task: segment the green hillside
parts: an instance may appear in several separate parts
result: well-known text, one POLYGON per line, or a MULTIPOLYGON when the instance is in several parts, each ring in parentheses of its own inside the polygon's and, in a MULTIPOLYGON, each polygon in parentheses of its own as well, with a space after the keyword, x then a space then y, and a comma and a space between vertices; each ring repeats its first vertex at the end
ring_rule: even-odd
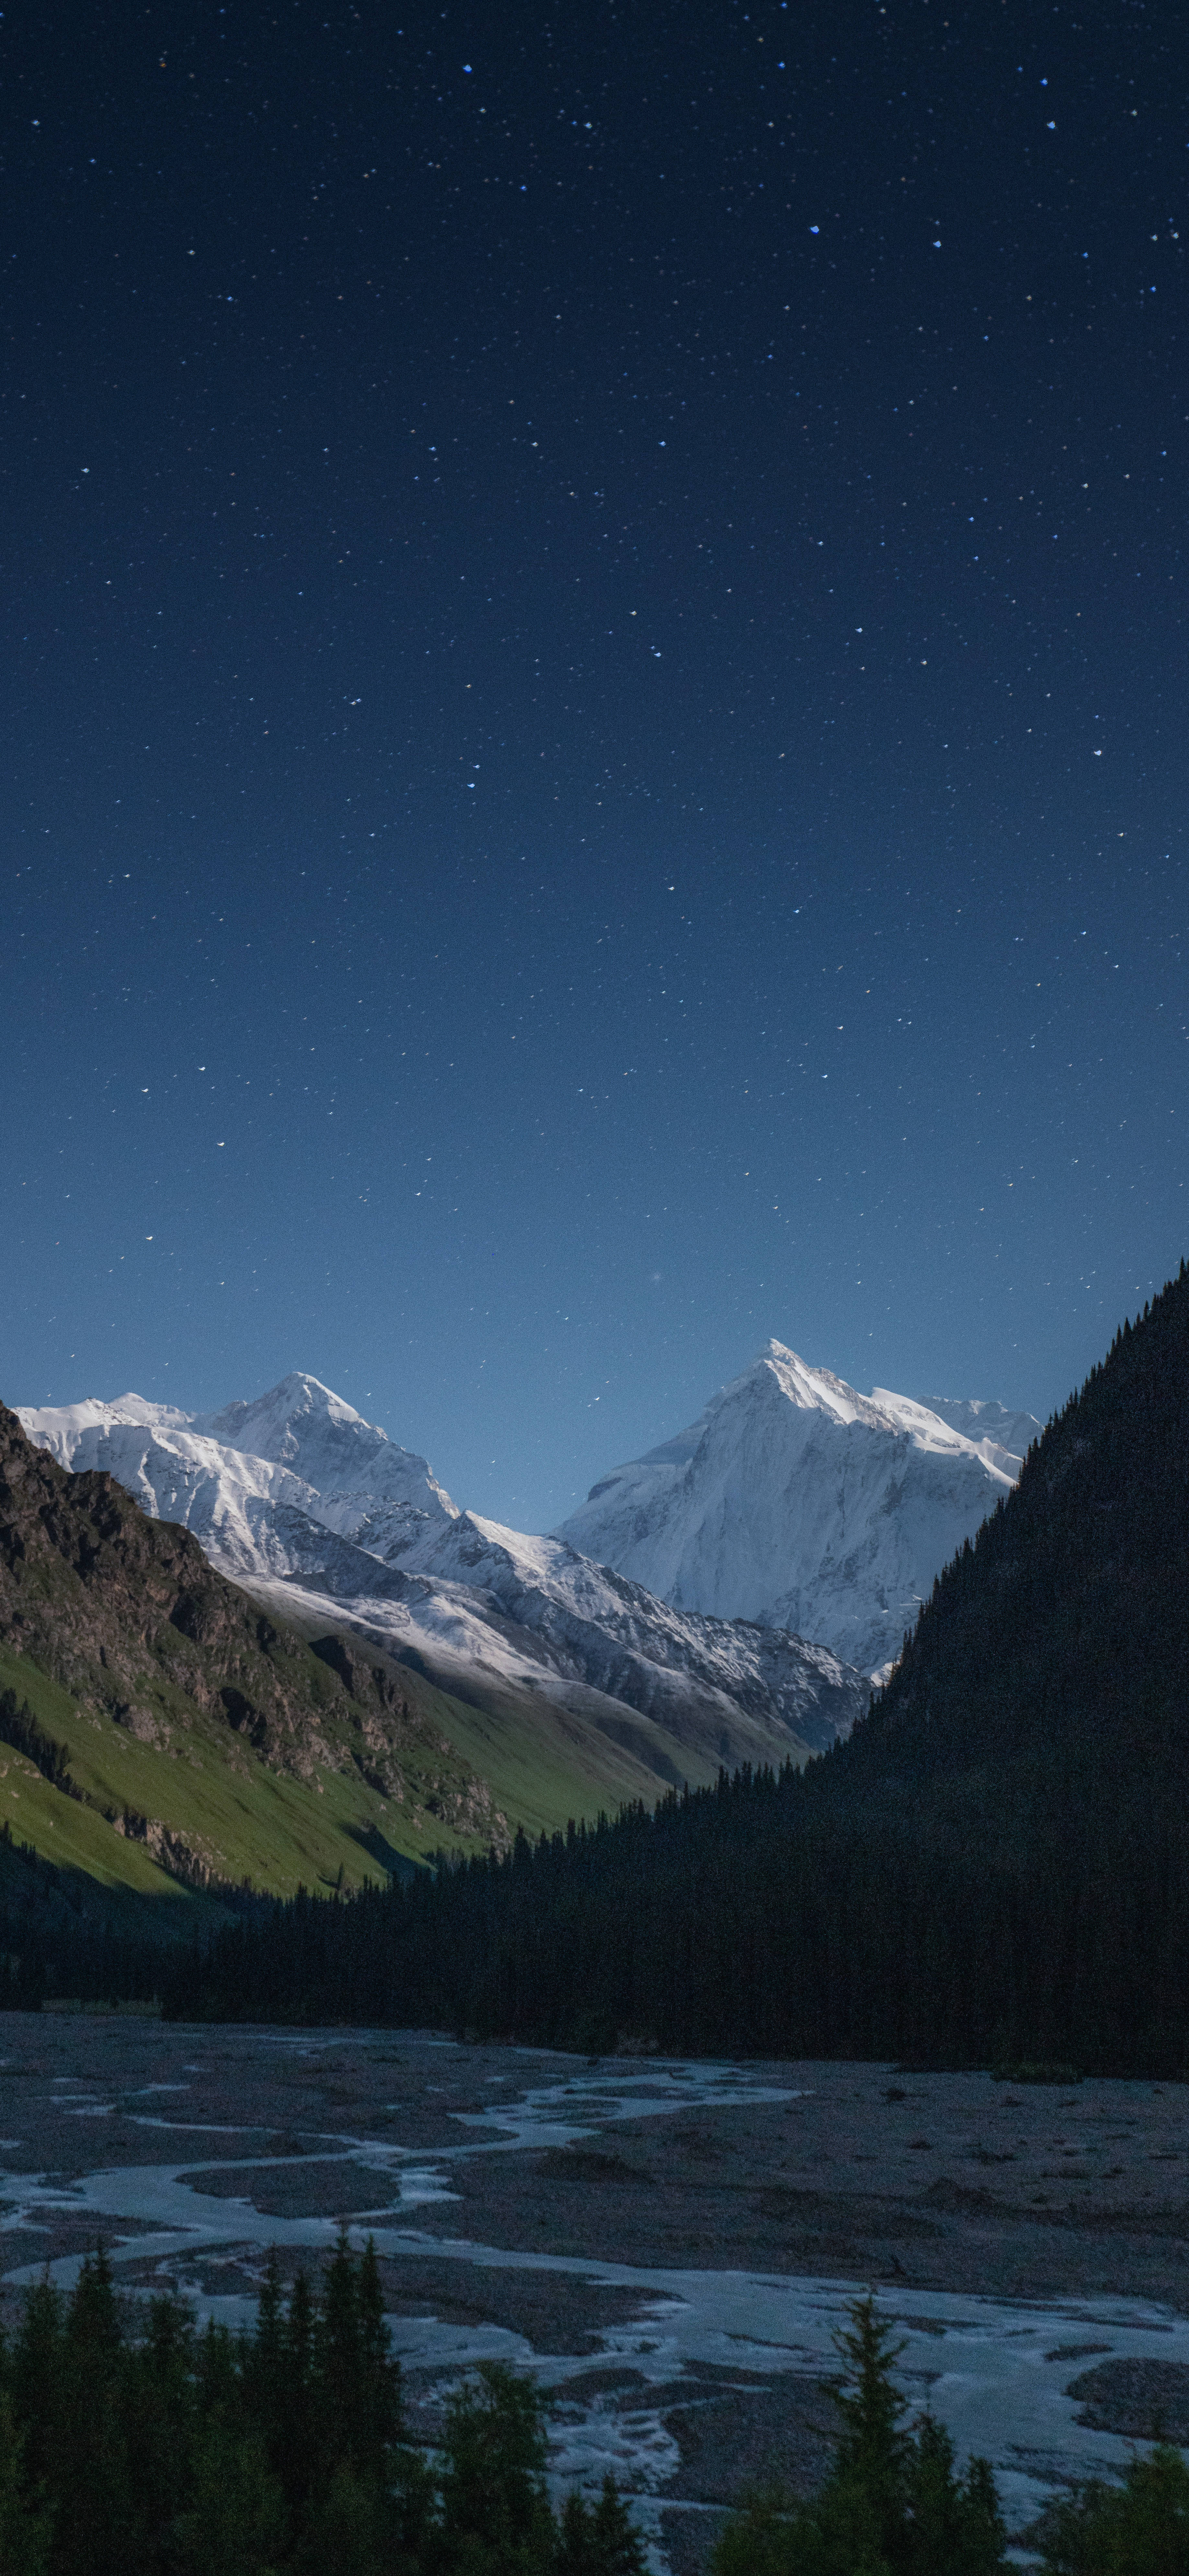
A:
MULTIPOLYGON (((532 1836, 656 1795, 674 1777, 671 1740, 652 1721, 575 1684, 558 1697, 475 1675, 465 1698, 346 1628, 301 1631, 282 1596, 256 1599, 217 1573, 186 1529, 152 1519, 106 1474, 70 1475, 28 1441, 17 1418, 0 1406, 0 1828, 45 1858, 113 1890, 179 1897, 246 1886, 271 1895, 358 1885, 404 1872, 443 1849, 466 1853, 508 1849, 519 1826, 532 1836), (62 1752, 56 1760, 31 1742, 30 1724, 62 1752)), ((710 1773, 695 1757, 688 1766, 695 1784, 710 1773)))
MULTIPOLYGON (((576 1722, 571 1737, 559 1735, 548 1707, 483 1711, 453 1699, 418 1674, 400 1676, 410 1714, 401 1754, 403 1800, 364 1780, 357 1765, 316 1764, 309 1779, 279 1770, 216 1720, 178 1709, 160 1692, 161 1717, 176 1719, 165 1742, 144 1741, 103 1711, 84 1707, 27 1658, 0 1644, 0 1689, 26 1705, 45 1735, 62 1746, 77 1798, 50 1784, 27 1755, 0 1741, 0 1826, 59 1865, 82 1869, 105 1885, 179 1896, 187 1885, 243 1884, 273 1894, 375 1881, 444 1847, 469 1852, 505 1842, 520 1823, 533 1835, 641 1794, 641 1767, 576 1722)), ((338 1750, 328 1725, 327 1750, 338 1750)))
MULTIPOLYGON (((483 1695, 483 1705, 438 1693, 442 1727, 455 1749, 491 1787, 493 1800, 513 1825, 521 1824, 530 1835, 563 1827, 570 1818, 592 1820, 636 1799, 653 1804, 672 1782, 672 1739, 649 1719, 625 1711, 625 1744, 614 1741, 584 1703, 596 1703, 601 1695, 575 1686, 572 1706, 561 1706, 555 1697, 493 1684, 483 1695)), ((715 1776, 718 1768, 689 1751, 685 1768, 691 1784, 702 1785, 715 1776)))
POLYGON ((306 1887, 355 1886, 447 1849, 506 1848, 519 1822, 534 1832, 640 1792, 651 1775, 589 1728, 551 1757, 545 1712, 473 1709, 354 1638, 304 1635, 216 1573, 188 1531, 149 1519, 109 1476, 71 1476, 28 1441, 17 1418, 0 1406, 0 1698, 8 1694, 10 1742, 0 1743, 0 1825, 42 1855, 108 1886, 146 1893, 243 1885, 279 1895, 306 1887), (43 1734, 62 1747, 74 1795, 24 1746, 19 1713, 24 1705, 43 1734))
MULTIPOLYGON (((668 1788, 687 1780, 693 1786, 709 1785, 718 1775, 719 1762, 690 1747, 675 1745, 673 1735, 653 1719, 581 1683, 553 1684, 551 1688, 518 1687, 477 1667, 462 1680, 447 1667, 434 1675, 422 1646, 411 1664, 382 1661, 410 1697, 415 1696, 461 1761, 490 1789, 493 1808, 532 1836, 640 1799, 650 1806, 668 1788), (683 1768, 678 1775, 673 1756, 679 1751, 683 1768)), ((342 1672, 377 1653, 352 1631, 327 1638, 299 1617, 292 1622, 322 1656, 334 1655, 342 1672)))
POLYGON ((419 1799, 407 1819, 358 1775, 320 1766, 308 1781, 277 1770, 218 1723, 192 1712, 181 1743, 142 1741, 104 1712, 84 1708, 26 1658, 0 1646, 0 1686, 28 1704, 43 1731, 63 1745, 78 1799, 49 1784, 26 1756, 0 1743, 0 1822, 48 1858, 85 1869, 108 1884, 177 1892, 180 1880, 242 1883, 277 1892, 291 1892, 298 1884, 359 1883, 388 1869, 396 1855, 422 1858, 441 1834, 419 1799))

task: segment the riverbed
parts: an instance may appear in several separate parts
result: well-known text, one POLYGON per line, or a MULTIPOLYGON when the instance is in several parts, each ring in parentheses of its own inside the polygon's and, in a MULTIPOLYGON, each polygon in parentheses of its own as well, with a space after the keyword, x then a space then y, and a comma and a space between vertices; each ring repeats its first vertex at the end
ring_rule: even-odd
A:
POLYGON ((263 2030, 48 2013, 0 2017, 0 2297, 9 2310, 45 2267, 65 2286, 100 2237, 127 2292, 180 2288, 202 2314, 248 2324, 270 2248, 287 2274, 318 2262, 345 2223, 355 2243, 374 2237, 413 2433, 431 2442, 450 2388, 475 2361, 495 2357, 532 2371, 551 2398, 551 2466, 557 2490, 615 2471, 647 2536, 654 2576, 696 2576, 741 2485, 773 2472, 807 2493, 831 2459, 832 2408, 821 2387, 848 2304, 870 2287, 905 2345, 897 2367, 909 2402, 932 2408, 960 2448, 992 2459, 1012 2530, 1024 2533, 1047 2496, 1089 2473, 1118 2475, 1154 2419, 1189 2444, 1189 2087, 1141 2083, 1013 2084, 866 2065, 576 2058, 528 2049, 463 2045, 437 2033, 263 2030))

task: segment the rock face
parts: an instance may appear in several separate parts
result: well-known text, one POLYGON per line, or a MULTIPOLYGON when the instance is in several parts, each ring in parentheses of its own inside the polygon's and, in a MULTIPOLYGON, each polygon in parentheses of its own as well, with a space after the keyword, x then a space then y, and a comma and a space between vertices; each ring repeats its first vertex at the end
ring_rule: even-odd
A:
POLYGON ((552 1701, 560 1716, 580 1712, 669 1782, 704 1775, 718 1763, 772 1762, 822 1748, 847 1731, 866 1703, 866 1684, 831 1652, 773 1627, 677 1610, 558 1540, 535 1539, 459 1512, 423 1460, 397 1447, 316 1380, 296 1372, 265 1396, 204 1417, 153 1406, 136 1397, 22 1414, 31 1436, 76 1470, 105 1469, 149 1511, 185 1523, 224 1572, 309 1625, 331 1602, 353 1629, 464 1697, 495 1684, 552 1701))
POLYGON ((425 1631, 445 1633, 457 1613, 487 1619, 493 1643, 501 1633, 512 1643, 519 1635, 543 1672, 579 1682, 654 1721, 671 1736, 679 1762, 681 1747, 724 1762, 778 1760, 792 1749, 823 1750, 849 1729, 868 1703, 866 1683, 825 1649, 779 1629, 681 1613, 557 1539, 532 1538, 464 1513, 419 1552, 415 1569, 377 1577, 376 1592, 414 1603, 425 1631))
POLYGON ((16 1415, 0 1405, 0 1641, 29 1658, 85 1705, 101 1708, 145 1742, 159 1743, 196 1710, 237 1732, 273 1767, 309 1778, 316 1766, 345 1767, 344 1741, 371 1726, 387 1754, 400 1730, 399 1690, 383 1667, 360 1664, 353 1690, 289 1628, 274 1619, 212 1566, 188 1530, 145 1514, 110 1474, 99 1472, 69 1473, 30 1441, 16 1415))
MULTIPOLYGON (((870 1675, 896 1656, 936 1575, 1014 1481, 1019 1462, 987 1433, 980 1444, 927 1407, 879 1388, 867 1399, 826 1370, 809 1368, 795 1353, 772 1340, 685 1432, 602 1478, 557 1536, 630 1578, 675 1608, 729 1620, 746 1619, 821 1640, 835 1655, 870 1675)), ((1032 1421, 996 1407, 957 1406, 974 1423, 986 1411, 993 1431, 1032 1421)))

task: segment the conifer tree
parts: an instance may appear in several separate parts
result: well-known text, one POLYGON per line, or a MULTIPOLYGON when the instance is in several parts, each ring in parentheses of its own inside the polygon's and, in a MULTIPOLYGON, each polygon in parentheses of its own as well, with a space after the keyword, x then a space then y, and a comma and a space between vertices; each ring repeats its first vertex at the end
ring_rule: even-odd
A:
POLYGON ((123 2452, 130 2469, 123 2516, 128 2544, 139 2566, 148 2570, 169 2557, 169 2531, 178 2512, 189 2504, 188 2482, 196 2429, 195 2344, 193 2314, 183 2301, 166 2295, 151 2302, 147 2334, 140 2346, 108 2359, 117 2379, 123 2452))
POLYGON ((313 2378, 315 2319, 313 2302, 305 2272, 299 2272, 294 2282, 281 2336, 275 2399, 271 2407, 271 2465, 280 2480, 291 2519, 299 2529, 325 2457, 318 2421, 313 2378))
POLYGON ((235 2345, 225 2330, 211 2323, 197 2352, 196 2399, 187 2501, 177 2513, 171 2531, 170 2576, 221 2576, 273 2576, 281 2563, 285 2534, 284 2500, 280 2480, 270 2471, 267 2444, 248 2397, 247 2368, 251 2345, 235 2345))
POLYGON ((849 2327, 834 2336, 844 2370, 827 2385, 841 2419, 841 2434, 832 2472, 813 2501, 798 2504, 774 2489, 753 2498, 723 2534, 712 2561, 716 2576, 992 2576, 1005 2565, 1005 2537, 993 2480, 987 2463, 973 2459, 964 2481, 955 2477, 953 2446, 947 2433, 927 2415, 912 2434, 901 2427, 907 2408, 892 2382, 893 2364, 903 2350, 869 2296, 851 2306, 849 2327))
POLYGON ((15 2423, 8 2388, 0 2390, 0 2570, 3 2576, 45 2576, 50 2542, 50 2517, 43 2504, 27 2498, 22 2479, 24 2443, 15 2423))
POLYGON ((1179 2450, 1158 2443, 1149 2455, 1133 2460, 1122 2487, 1110 2487, 1091 2480, 1075 2499, 1051 2509, 1045 2520, 1043 2567, 1054 2576, 1186 2576, 1189 2569, 1189 2470, 1179 2450))
POLYGON ((917 2427, 908 2476, 908 2501, 910 2532, 909 2562, 913 2576, 984 2576, 1003 2565, 1006 2535, 992 2474, 986 2460, 973 2458, 964 2481, 954 2475, 954 2446, 948 2433, 927 2413, 917 2427))
POLYGON ((886 2504, 895 2519, 902 2511, 911 2451, 911 2440, 899 2427, 908 2407, 895 2388, 891 2369, 907 2345, 878 2314, 871 2294, 851 2306, 849 2327, 838 2330, 833 2339, 843 2365, 842 2371, 826 2383, 842 2422, 836 2466, 838 2475, 853 2477, 886 2504))
POLYGON ((319 2445, 322 2457, 331 2472, 343 2465, 358 2472, 363 2449, 370 2455, 372 2446, 360 2420, 363 2412, 360 2326, 357 2281, 345 2228, 341 2227, 333 2256, 325 2276, 313 2326, 312 2365, 316 2384, 319 2445))
POLYGON ((343 2235, 317 2297, 300 2274, 286 2303, 275 2259, 267 2266, 256 2335, 235 2338, 213 2323, 199 2336, 188 2303, 169 2294, 124 2325, 102 2251, 85 2261, 68 2304, 46 2280, 27 2294, 22 2330, 9 2357, 0 2345, 0 2576, 255 2576, 643 2576, 644 2555, 611 2479, 593 2508, 572 2498, 562 2538, 546 2497, 543 2407, 534 2383, 491 2365, 450 2407, 436 2478, 406 2442, 374 2247, 355 2260, 343 2235))
POLYGON ((543 2487, 546 2450, 540 2397, 535 2385, 501 2364, 481 2364, 477 2384, 463 2389, 450 2401, 443 2441, 446 2465, 442 2479, 441 2531, 447 2568, 464 2576, 552 2576, 557 2533, 543 2487))
POLYGON ((404 2433, 399 2364, 391 2352, 391 2334, 384 2319, 383 2298, 374 2240, 369 2234, 357 2271, 357 2293, 361 2436, 365 2459, 371 2462, 377 2475, 387 2470, 391 2448, 401 2443, 404 2433))
POLYGON ((646 2576, 646 2563, 640 2538, 616 2489, 612 2476, 606 2475, 598 2503, 591 2509, 577 2490, 571 2491, 563 2510, 556 2576, 646 2576))
POLYGON ((130 2495, 120 2367, 123 2340, 109 2264, 102 2245, 83 2262, 66 2317, 52 2417, 55 2441, 62 2444, 71 2461, 69 2495, 61 2499, 55 2518, 50 2561, 52 2576, 122 2576, 136 2552, 130 2548, 130 2495))
POLYGON ((305 2529, 290 2562, 295 2576, 396 2576, 382 2499, 375 2487, 362 2480, 346 2461, 341 2461, 328 2476, 320 2478, 310 2497, 305 2529))
POLYGON ((57 2459, 56 2439, 63 2338, 63 2302, 48 2276, 27 2290, 20 2331, 9 2367, 14 2416, 22 2448, 22 2468, 26 2492, 36 2496, 46 2489, 50 2472, 57 2459))

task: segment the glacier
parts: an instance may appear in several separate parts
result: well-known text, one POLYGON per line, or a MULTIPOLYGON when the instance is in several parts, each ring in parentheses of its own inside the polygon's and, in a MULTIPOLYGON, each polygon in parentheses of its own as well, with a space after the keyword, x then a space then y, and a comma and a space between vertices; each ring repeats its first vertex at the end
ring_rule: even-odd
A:
POLYGON ((970 1440, 990 1460, 1016 1476, 1030 1445, 1040 1437, 1043 1426, 1037 1417, 1025 1411, 1014 1411, 995 1401, 974 1399, 958 1400, 930 1396, 923 1399, 924 1406, 970 1440))
POLYGON ((1041 1432, 1036 1418, 978 1399, 927 1404, 878 1387, 866 1398, 826 1368, 811 1367, 791 1349, 772 1339, 686 1430, 601 1478, 556 1534, 576 1549, 625 1575, 677 1609, 791 1630, 821 1642, 842 1660, 879 1680, 886 1674, 939 1571, 1016 1480, 1027 1443, 1041 1432))

